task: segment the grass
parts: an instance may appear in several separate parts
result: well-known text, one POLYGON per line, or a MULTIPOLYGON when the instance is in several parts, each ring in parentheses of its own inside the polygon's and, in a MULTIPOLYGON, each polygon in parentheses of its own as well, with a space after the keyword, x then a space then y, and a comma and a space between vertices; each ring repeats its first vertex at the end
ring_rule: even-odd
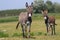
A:
POLYGON ((9 35, 8 34, 3 32, 2 30, 0 33, 0 38, 5 37, 9 37, 9 35))
MULTIPOLYGON (((0 23, 0 29, 1 31, 6 30, 4 33, 7 33, 9 36, 5 38, 4 36, 3 39, 6 40, 60 40, 60 16, 58 16, 58 14, 54 17, 56 17, 56 24, 57 22, 56 31, 56 35, 46 35, 47 33, 46 32, 46 28, 44 22, 44 21, 41 14, 39 15, 41 16, 36 16, 40 14, 36 14, 34 15, 33 16, 33 20, 31 28, 31 34, 32 38, 28 39, 24 38, 22 38, 22 33, 21 35, 22 32, 20 24, 19 27, 16 31, 16 27, 15 29, 17 22, 18 21, 10 22, 0 23), (41 19, 40 20, 40 18, 41 18, 41 19)), ((54 13, 53 15, 55 15, 54 13)), ((9 18, 9 17, 8 16, 8 18, 9 18)), ((18 18, 18 17, 17 16, 17 18, 18 18)), ((2 18, 1 17, 1 19, 2 19, 2 18)), ((12 20, 12 19, 11 18, 11 20, 12 20)), ((1 38, 0 37, 0 39, 1 39, 1 38)))
POLYGON ((13 16, 11 17, 6 17, 0 18, 0 23, 12 22, 19 20, 18 19, 18 17, 17 16, 13 16))
POLYGON ((20 33, 15 33, 11 36, 14 37, 18 37, 22 36, 22 33, 18 34, 20 33))
MULTIPOLYGON (((49 35, 46 35, 46 28, 43 20, 39 20, 38 22, 37 20, 33 21, 32 26, 31 26, 31 36, 36 38, 35 39, 34 38, 30 38, 30 40, 37 40, 38 39, 38 40, 60 40, 60 27, 59 26, 60 26, 60 20, 59 19, 56 20, 56 22, 58 25, 56 26, 56 35, 55 36, 49 36, 49 35)), ((4 37, 4 40, 7 40, 10 39, 10 40, 13 40, 14 39, 14 40, 18 40, 19 39, 20 40, 21 39, 21 40, 24 40, 22 37, 22 35, 21 35, 22 32, 21 31, 23 31, 21 30, 21 27, 20 27, 17 30, 15 29, 17 22, 0 23, 0 30, 6 30, 6 32, 5 33, 7 33, 10 36, 6 38, 4 37)), ((25 40, 28 40, 28 39, 25 39, 25 40)), ((20 25, 19 26, 20 26, 20 25)))
POLYGON ((35 39, 33 38, 27 39, 23 39, 21 34, 22 32, 20 25, 19 24, 19 28, 17 30, 15 29, 17 22, 12 22, 4 23, 0 23, 0 30, 5 30, 7 31, 4 33, 8 33, 9 37, 5 38, 6 37, 2 37, 6 40, 9 40, 7 39, 11 40, 15 39, 13 40, 19 40, 17 39, 21 40, 19 39, 24 40, 38 40, 36 39, 41 40, 60 40, 60 20, 58 19, 57 18, 56 22, 58 25, 56 27, 56 35, 54 36, 55 35, 52 36, 46 35, 46 28, 43 20, 36 20, 32 22, 31 31, 31 36, 34 37, 35 37, 35 39))

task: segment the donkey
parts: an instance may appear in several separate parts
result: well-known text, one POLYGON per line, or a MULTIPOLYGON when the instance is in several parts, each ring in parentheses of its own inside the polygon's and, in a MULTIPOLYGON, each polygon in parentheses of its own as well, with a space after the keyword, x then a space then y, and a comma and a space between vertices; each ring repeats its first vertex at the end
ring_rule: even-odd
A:
POLYGON ((30 31, 31 27, 32 19, 33 7, 33 3, 30 4, 32 5, 28 5, 27 1, 26 3, 25 7, 26 5, 26 10, 28 11, 24 12, 21 12, 19 16, 19 19, 17 24, 16 29, 18 28, 19 24, 21 24, 22 30, 23 38, 26 37, 30 38, 28 37, 30 37, 30 33, 31 29, 30 31))
POLYGON ((53 16, 48 16, 47 12, 48 14, 48 10, 46 9, 42 11, 41 11, 44 17, 47 30, 47 34, 49 31, 51 27, 51 32, 52 36, 54 31, 54 34, 56 34, 55 29, 55 25, 56 25, 55 21, 55 17, 53 16))
POLYGON ((48 22, 50 27, 49 26, 49 31, 51 27, 51 35, 55 34, 54 35, 56 34, 55 29, 55 25, 57 25, 55 22, 55 17, 53 16, 49 16, 48 22))

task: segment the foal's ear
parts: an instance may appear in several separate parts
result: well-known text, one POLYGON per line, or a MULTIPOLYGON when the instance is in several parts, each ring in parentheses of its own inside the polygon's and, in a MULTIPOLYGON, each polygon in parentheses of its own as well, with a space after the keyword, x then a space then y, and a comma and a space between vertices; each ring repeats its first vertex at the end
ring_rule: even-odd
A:
POLYGON ((32 1, 31 6, 33 6, 33 2, 32 1))
POLYGON ((25 6, 28 7, 28 3, 26 2, 25 6))

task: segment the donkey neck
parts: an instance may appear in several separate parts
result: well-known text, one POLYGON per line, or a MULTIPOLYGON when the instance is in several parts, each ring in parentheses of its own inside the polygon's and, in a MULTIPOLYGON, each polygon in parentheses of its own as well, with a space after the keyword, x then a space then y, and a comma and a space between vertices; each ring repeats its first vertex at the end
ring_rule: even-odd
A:
POLYGON ((27 13, 32 15, 32 13, 28 13, 30 12, 27 13))

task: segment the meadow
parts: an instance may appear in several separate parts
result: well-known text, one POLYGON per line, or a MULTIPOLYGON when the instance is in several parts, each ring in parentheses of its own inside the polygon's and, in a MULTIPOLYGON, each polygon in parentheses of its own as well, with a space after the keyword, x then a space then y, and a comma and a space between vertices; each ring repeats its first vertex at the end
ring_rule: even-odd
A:
MULTIPOLYGON (((33 38, 23 38, 22 36, 22 32, 20 24, 19 27, 16 31, 16 25, 18 21, 18 16, 14 16, 4 17, 0 18, 0 39, 3 40, 60 40, 60 14, 58 13, 54 13, 56 14, 52 13, 52 16, 55 16, 56 20, 56 25, 57 23, 56 28, 56 35, 52 35, 48 34, 47 36, 46 30, 45 23, 44 25, 44 20, 42 14, 33 14, 32 20, 31 33, 30 33, 32 37, 33 38)), ((51 16, 51 14, 48 15, 51 16)))

